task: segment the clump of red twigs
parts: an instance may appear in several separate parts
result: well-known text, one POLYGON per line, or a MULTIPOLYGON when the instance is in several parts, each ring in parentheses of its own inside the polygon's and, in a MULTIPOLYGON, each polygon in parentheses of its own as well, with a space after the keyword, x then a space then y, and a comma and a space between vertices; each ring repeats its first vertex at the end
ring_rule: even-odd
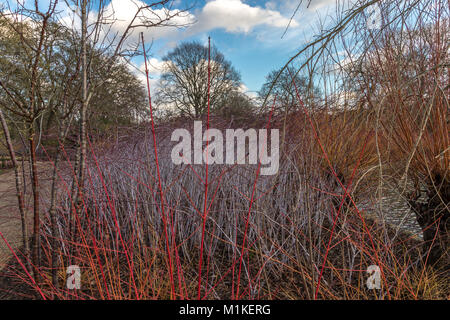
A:
MULTIPOLYGON (((139 136, 131 136, 106 151, 97 152, 91 143, 84 194, 79 207, 71 203, 70 186, 73 165, 69 156, 59 174, 60 198, 57 223, 59 232, 56 242, 58 247, 53 247, 50 216, 43 216, 40 279, 33 283, 20 267, 11 271, 37 291, 41 298, 78 299, 302 299, 421 298, 431 290, 439 296, 445 293, 438 282, 428 289, 429 279, 439 279, 435 271, 423 269, 417 240, 411 235, 401 234, 383 224, 367 218, 359 208, 351 191, 351 181, 342 187, 332 172, 324 174, 321 157, 311 155, 301 157, 294 147, 287 148, 281 159, 279 173, 273 176, 259 176, 256 165, 210 165, 208 172, 209 187, 205 198, 205 170, 203 165, 173 165, 171 159, 170 124, 167 128, 162 125, 153 130, 140 131, 139 136), (81 267, 81 290, 68 290, 66 268, 71 264, 81 267), (378 265, 381 271, 381 290, 367 289, 367 267, 378 265), (51 253, 55 249, 58 254, 58 287, 51 283, 51 253), (154 140, 157 144, 160 180, 156 168, 154 140), (202 265, 202 281, 199 281, 198 264, 202 265), (203 210, 206 197, 206 220, 203 210), (69 226, 74 217, 75 229, 69 226)), ((299 146, 302 142, 298 138, 288 137, 286 143, 299 146)), ((219 122, 210 126, 225 129, 227 124, 219 122)), ((313 132, 305 130, 307 137, 313 132)))

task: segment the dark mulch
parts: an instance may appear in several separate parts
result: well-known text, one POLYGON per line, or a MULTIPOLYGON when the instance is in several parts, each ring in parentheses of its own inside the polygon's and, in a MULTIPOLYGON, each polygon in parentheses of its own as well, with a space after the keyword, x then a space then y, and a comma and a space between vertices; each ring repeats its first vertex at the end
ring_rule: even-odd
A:
POLYGON ((21 279, 21 277, 25 277, 26 275, 21 266, 16 259, 11 259, 8 263, 0 272, 0 300, 34 300, 38 298, 35 290, 29 285, 27 283, 30 279, 21 279))

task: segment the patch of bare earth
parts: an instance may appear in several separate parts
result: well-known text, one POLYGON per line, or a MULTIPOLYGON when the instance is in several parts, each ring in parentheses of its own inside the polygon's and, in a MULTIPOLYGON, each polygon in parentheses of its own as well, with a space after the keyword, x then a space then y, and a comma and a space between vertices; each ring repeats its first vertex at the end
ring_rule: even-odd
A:
MULTIPOLYGON (((0 231, 16 255, 23 259, 22 252, 23 246, 21 221, 16 193, 14 170, 10 170, 5 173, 0 173, 0 231)), ((13 290, 13 277, 12 270, 16 267, 20 267, 10 249, 4 240, 0 237, 0 299, 9 298, 5 295, 5 291, 13 290)), ((32 199, 32 189, 30 175, 29 165, 25 162, 25 207, 27 215, 27 226, 28 234, 32 235, 33 202, 32 199)), ((52 168, 50 163, 38 163, 39 181, 39 190, 41 200, 48 196, 50 192, 52 168)), ((41 211, 45 210, 44 205, 45 201, 41 201, 41 211)), ((20 174, 22 174, 22 168, 20 168, 20 174)))

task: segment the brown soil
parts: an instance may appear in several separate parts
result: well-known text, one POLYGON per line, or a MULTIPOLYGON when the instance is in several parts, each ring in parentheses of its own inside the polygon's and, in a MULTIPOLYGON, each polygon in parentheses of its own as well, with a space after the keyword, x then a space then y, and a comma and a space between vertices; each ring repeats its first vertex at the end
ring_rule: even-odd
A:
MULTIPOLYGON (((22 229, 20 216, 18 208, 18 202, 16 194, 15 179, 13 169, 0 175, 0 231, 5 239, 15 252, 19 252, 22 245, 22 229)), ((38 163, 38 170, 40 178, 40 186, 39 190, 41 194, 41 198, 47 196, 50 184, 49 179, 51 172, 51 165, 47 163, 38 163)), ((31 235, 32 204, 31 186, 29 177, 29 173, 25 173, 26 181, 25 188, 26 192, 25 201, 25 207, 27 212, 28 230, 31 235)), ((0 239, 0 270, 4 268, 12 256, 11 250, 8 247, 3 239, 0 239)), ((29 171, 26 165, 26 171, 29 171)))

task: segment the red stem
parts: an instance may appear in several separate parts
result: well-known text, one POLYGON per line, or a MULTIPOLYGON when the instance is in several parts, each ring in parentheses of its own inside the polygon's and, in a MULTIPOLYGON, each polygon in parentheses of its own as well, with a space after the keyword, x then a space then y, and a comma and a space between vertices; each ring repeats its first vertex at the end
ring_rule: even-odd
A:
POLYGON ((149 104, 152 130, 155 158, 157 170, 159 184, 159 188, 161 199, 161 207, 164 230, 165 239, 168 256, 170 284, 171 284, 171 297, 173 300, 175 293, 175 289, 173 275, 172 270, 172 259, 170 250, 169 241, 167 230, 167 221, 165 213, 164 204, 164 198, 161 179, 157 148, 156 136, 154 122, 151 94, 149 78, 149 74, 144 38, 143 33, 141 33, 142 42, 144 58, 145 62, 145 69, 146 75, 149 104))
MULTIPOLYGON (((199 262, 198 291, 198 300, 201 300, 201 286, 202 276, 201 278, 204 246, 206 222, 207 214, 208 212, 207 207, 207 203, 208 197, 207 199, 208 187, 208 152, 209 140, 207 136, 206 143, 206 172, 205 183, 204 206, 204 213, 202 219, 203 219, 202 232, 200 252, 199 262)), ((211 77, 210 62, 211 44, 210 37, 208 37, 208 92, 207 121, 207 130, 209 130, 210 120, 210 83, 211 77)))

